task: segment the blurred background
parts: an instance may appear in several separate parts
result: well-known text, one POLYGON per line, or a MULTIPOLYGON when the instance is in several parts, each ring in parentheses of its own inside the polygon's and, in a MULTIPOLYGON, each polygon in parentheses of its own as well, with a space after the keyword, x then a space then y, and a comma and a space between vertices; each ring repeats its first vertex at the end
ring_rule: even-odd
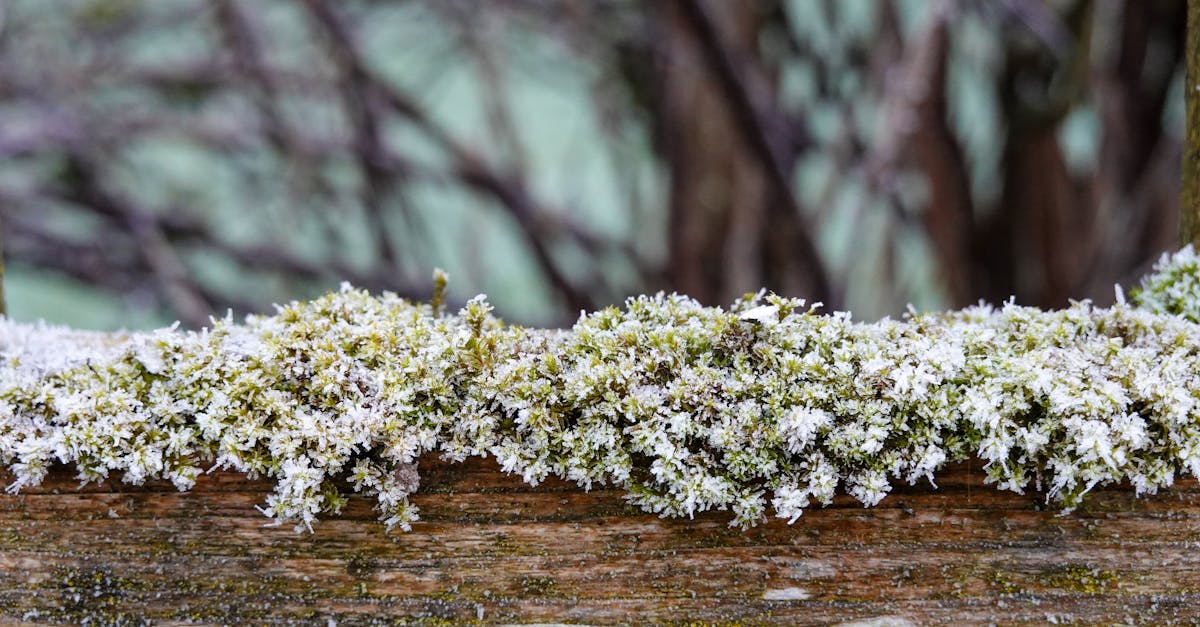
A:
POLYGON ((0 4, 0 208, 10 310, 17 320, 43 319, 91 328, 203 325, 211 312, 251 313, 334 289, 340 281, 427 300, 434 266, 447 269, 457 301, 485 291, 505 319, 550 327, 637 293, 674 289, 715 305, 763 287, 854 311, 857 319, 1004 299, 1051 308, 1083 296, 1111 302, 1113 282, 1131 282, 1177 240, 1185 0, 406 0, 9 0, 0 4))

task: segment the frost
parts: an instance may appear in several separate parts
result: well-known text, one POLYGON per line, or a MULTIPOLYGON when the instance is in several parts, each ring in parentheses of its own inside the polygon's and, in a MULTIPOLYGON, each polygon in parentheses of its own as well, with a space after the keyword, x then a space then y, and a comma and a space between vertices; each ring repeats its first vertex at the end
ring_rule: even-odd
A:
POLYGON ((448 315, 440 303, 414 304, 390 294, 375 297, 349 286, 315 301, 281 306, 275 316, 216 319, 208 331, 101 334, 0 321, 0 461, 10 472, 9 493, 40 483, 54 464, 70 464, 83 483, 116 476, 129 483, 166 479, 186 491, 202 473, 221 468, 272 479, 276 487, 259 507, 267 517, 305 529, 343 507, 350 491, 373 498, 386 527, 410 528, 418 514, 407 498, 418 486, 413 464, 427 452, 455 461, 488 455, 532 485, 556 475, 585 487, 616 486, 635 506, 666 516, 688 516, 714 509, 731 512, 731 524, 750 527, 770 513, 793 522, 812 504, 828 504, 839 491, 871 507, 887 495, 896 481, 932 481, 943 465, 974 456, 983 459, 988 481, 1006 490, 1044 489, 1047 499, 1069 509, 1096 486, 1127 480, 1141 495, 1170 485, 1181 474, 1200 475, 1200 259, 1188 248, 1163 259, 1132 296, 1107 309, 1081 302, 1059 311, 1043 311, 1011 303, 858 324, 845 313, 823 315, 803 301, 759 292, 724 309, 705 307, 684 296, 657 294, 582 316, 569 331, 526 329, 499 322, 483 295, 448 315))

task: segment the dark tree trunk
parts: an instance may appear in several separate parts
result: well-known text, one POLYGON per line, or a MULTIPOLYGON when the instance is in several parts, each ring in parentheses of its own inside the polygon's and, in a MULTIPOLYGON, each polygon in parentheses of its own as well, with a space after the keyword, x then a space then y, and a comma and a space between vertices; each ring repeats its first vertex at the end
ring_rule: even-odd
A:
POLYGON ((1200 0, 1188 0, 1185 96, 1186 102, 1186 133, 1183 166, 1183 184, 1181 238, 1184 242, 1200 246, 1200 92, 1200 50, 1200 0))
POLYGON ((710 304, 721 304, 764 286, 784 294, 802 296, 831 303, 835 299, 803 211, 793 195, 790 178, 794 162, 793 138, 779 115, 774 71, 757 46, 766 21, 778 13, 765 3, 736 3, 683 0, 658 4, 652 15, 658 62, 653 88, 657 91, 653 113, 659 150, 664 155, 670 175, 668 280, 673 288, 710 304))

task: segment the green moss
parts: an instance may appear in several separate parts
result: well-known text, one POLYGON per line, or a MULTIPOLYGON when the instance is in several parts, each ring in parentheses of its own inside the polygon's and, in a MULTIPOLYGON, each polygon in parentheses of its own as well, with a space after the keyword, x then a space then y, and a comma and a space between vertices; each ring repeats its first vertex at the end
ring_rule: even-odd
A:
POLYGON ((1024 591, 1022 587, 1012 580, 1010 576, 1007 572, 999 571, 994 571, 991 576, 991 583, 1003 594, 1009 595, 1018 594, 1024 591))
POLYGON ((370 577, 380 569, 379 563, 359 552, 354 552, 347 557, 345 568, 347 573, 356 578, 361 579, 370 577))
POLYGON ((427 598, 448 602, 461 600, 462 598, 459 591, 459 585, 456 584, 437 592, 427 595, 427 598))
POLYGON ((127 595, 145 590, 138 583, 113 574, 107 569, 82 569, 66 567, 54 567, 49 578, 35 587, 57 591, 59 602, 47 617, 54 621, 62 621, 108 625, 136 625, 149 624, 148 619, 128 610, 125 603, 127 595))
POLYGON ((1034 579, 1044 585, 1073 592, 1092 595, 1109 592, 1111 587, 1115 588, 1117 582, 1121 581, 1121 574, 1115 571, 1078 564, 1069 564, 1038 574, 1034 579))
MULTIPOLYGON (((532 485, 556 476, 589 488, 616 488, 627 500, 593 512, 617 517, 639 512, 690 518, 707 511, 725 511, 733 526, 747 528, 773 515, 794 521, 808 508, 846 492, 867 506, 879 503, 897 481, 929 481, 947 462, 982 457, 988 482, 1016 491, 1045 485, 1047 499, 1071 509, 1094 487, 1124 481, 1143 492, 1168 487, 1180 474, 1200 475, 1200 429, 1194 428, 1200 399, 1200 262, 1189 248, 1163 261, 1138 292, 1136 304, 1100 309, 1083 302, 1057 312, 1006 304, 859 324, 846 315, 821 315, 801 300, 754 294, 726 309, 707 307, 680 295, 655 295, 582 316, 570 331, 523 329, 499 321, 481 296, 453 315, 442 311, 443 279, 431 305, 349 289, 238 324, 226 319, 203 333, 160 332, 107 338, 5 323, 7 358, 0 363, 0 461, 14 473, 9 491, 39 483, 54 463, 70 463, 85 481, 118 474, 130 484, 165 478, 183 490, 214 465, 272 479, 277 484, 261 508, 266 515, 309 529, 322 515, 337 515, 351 492, 372 496, 386 526, 407 529, 418 513, 407 498, 416 489, 411 463, 431 451, 453 461, 488 455, 532 485)), ((348 572, 365 572, 366 561, 347 564, 348 572)))
POLYGON ((519 591, 521 596, 528 597, 542 597, 553 596, 557 583, 553 578, 542 576, 524 576, 519 583, 519 591))

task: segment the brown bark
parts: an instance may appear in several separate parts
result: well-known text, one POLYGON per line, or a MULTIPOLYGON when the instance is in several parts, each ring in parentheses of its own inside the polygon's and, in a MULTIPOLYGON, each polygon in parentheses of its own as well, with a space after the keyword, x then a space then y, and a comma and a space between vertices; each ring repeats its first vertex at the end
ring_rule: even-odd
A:
POLYGON ((704 514, 693 520, 665 520, 630 509, 615 490, 584 491, 554 479, 534 489, 500 471, 491 460, 449 465, 429 456, 421 460, 422 487, 414 499, 423 516, 410 533, 388 537, 366 498, 352 498, 340 518, 321 521, 310 536, 287 527, 267 527, 254 506, 262 503, 270 483, 226 472, 204 475, 191 493, 179 493, 166 482, 134 487, 111 481, 78 489, 71 471, 56 469, 41 487, 0 498, 0 622, 197 621, 211 623, 284 622, 355 624, 374 621, 521 623, 525 622, 658 623, 686 620, 708 623, 795 624, 890 618, 892 624, 954 623, 1178 621, 1198 616, 1200 557, 1193 548, 1200 511, 1200 488, 1190 479, 1155 497, 1137 499, 1128 488, 1099 489, 1072 515, 1043 510, 1038 499, 984 487, 978 464, 961 465, 939 476, 939 489, 899 488, 876 508, 865 509, 846 497, 807 513, 792 527, 776 520, 745 532, 727 527, 728 513, 704 514))
MULTIPOLYGON (((949 61, 949 27, 957 14, 958 6, 949 0, 931 4, 927 22, 904 52, 900 71, 890 71, 895 57, 881 59, 884 69, 875 72, 886 85, 884 112, 888 122, 885 137, 877 143, 868 169, 873 186, 879 191, 890 193, 904 156, 914 160, 929 186, 929 198, 920 218, 929 237, 952 306, 963 306, 973 303, 979 297, 972 283, 971 234, 974 226, 973 204, 965 157, 951 126, 946 92, 949 61)), ((887 20, 889 33, 895 30, 894 6, 881 3, 881 20, 887 20)))
POLYGON ((1200 246, 1200 94, 1196 93, 1200 90, 1200 0, 1188 0, 1187 14, 1185 99, 1186 103, 1186 131, 1183 166, 1183 187, 1180 236, 1183 242, 1200 246))
MULTIPOLYGON (((661 22, 667 30, 663 44, 668 65, 662 76, 659 121, 670 170, 669 280, 673 288, 708 303, 726 302, 756 282, 759 274, 752 261, 757 231, 765 219, 766 181, 741 141, 725 99, 705 71, 703 60, 674 3, 664 3, 661 22)), ((734 22, 729 30, 738 30, 743 36, 756 30, 753 24, 734 22)), ((745 17, 745 11, 731 11, 737 15, 745 17)))
POLYGON ((1178 200, 1174 190, 1179 148, 1163 121, 1184 43, 1185 4, 1173 1, 1128 0, 1120 5, 1118 28, 1104 38, 1113 40, 1115 48, 1099 53, 1091 74, 1093 98, 1102 128, 1095 172, 1090 178, 1090 201, 1098 228, 1091 230, 1092 241, 1081 247, 1087 259, 1079 279, 1086 281, 1071 288, 1076 297, 1096 297, 1111 294, 1111 281, 1173 246, 1178 226, 1178 200))
POLYGON ((1080 100, 1086 83, 1092 22, 1092 3, 1084 0, 1067 3, 1054 18, 1060 19, 1073 43, 1065 57, 1039 42, 1018 40, 1008 49, 999 89, 1007 132, 1002 160, 1003 187, 1000 205, 977 233, 976 262, 982 273, 978 281, 988 300, 999 301, 1014 295, 1022 303, 1045 307, 1065 306, 1086 267, 1088 246, 1098 227, 1094 207, 1082 198, 1068 170, 1058 136, 1061 123, 1080 100))
POLYGON ((1006 256, 1013 265, 1010 288, 991 295, 996 301, 1015 294, 1023 302, 1049 308, 1064 306, 1082 265, 1080 247, 1095 226, 1085 203, 1081 202, 1071 183, 1058 139, 1057 126, 1047 126, 1011 135, 1005 152, 1004 211, 1011 213, 1010 231, 1005 241, 1006 256))

